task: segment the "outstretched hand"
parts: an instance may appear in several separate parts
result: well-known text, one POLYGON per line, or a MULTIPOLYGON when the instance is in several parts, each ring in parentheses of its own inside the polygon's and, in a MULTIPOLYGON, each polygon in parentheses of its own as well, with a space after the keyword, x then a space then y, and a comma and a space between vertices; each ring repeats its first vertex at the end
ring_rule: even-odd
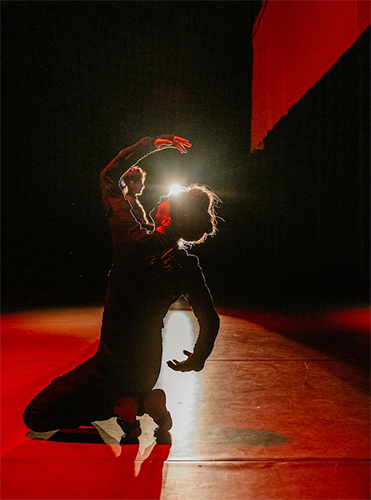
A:
POLYGON ((172 369, 175 371, 180 371, 185 372, 194 370, 195 371, 199 371, 203 369, 204 365, 204 363, 196 362, 194 358, 192 353, 186 350, 182 351, 187 357, 187 359, 180 361, 174 359, 171 361, 167 361, 167 365, 172 369))
POLYGON ((191 147, 191 143, 186 139, 176 136, 175 135, 173 140, 171 140, 160 138, 156 139, 154 144, 155 144, 156 149, 172 148, 176 148, 182 153, 187 153, 187 151, 186 147, 191 147))

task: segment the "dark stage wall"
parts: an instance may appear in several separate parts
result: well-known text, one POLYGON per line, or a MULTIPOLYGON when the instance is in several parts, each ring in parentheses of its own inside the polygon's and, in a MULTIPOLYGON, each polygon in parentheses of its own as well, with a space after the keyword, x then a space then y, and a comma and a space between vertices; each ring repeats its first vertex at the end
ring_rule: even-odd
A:
MULTIPOLYGON (((173 181, 207 183, 224 200, 219 213, 227 222, 220 227, 218 258, 209 272, 215 273, 233 242, 225 239, 224 232, 231 220, 236 199, 236 180, 231 173, 236 165, 244 164, 249 147, 251 116, 252 27, 262 2, 2 2, 2 308, 36 305, 103 301, 106 287, 106 278, 110 263, 110 239, 99 192, 99 172, 120 150, 147 135, 174 133, 190 140, 193 145, 188 155, 165 150, 142 164, 147 171, 147 187, 142 197, 145 208, 150 210, 173 181)), ((215 242, 205 244, 206 260, 211 259, 207 252, 215 242)))
POLYGON ((369 34, 368 30, 274 128, 265 141, 265 150, 250 154, 252 39, 253 22, 262 2, 4 2, 2 11, 2 309, 44 305, 103 302, 110 259, 110 238, 101 203, 98 181, 100 170, 123 148, 145 135, 173 132, 189 139, 193 145, 187 156, 165 150, 142 163, 148 174, 143 204, 149 211, 172 181, 207 183, 221 196, 219 234, 196 249, 217 305, 262 306, 306 304, 321 304, 326 300, 363 300, 368 294, 369 268, 369 34))
POLYGON ((264 149, 251 154, 243 166, 235 172, 239 191, 244 193, 246 199, 235 205, 236 219, 228 228, 230 239, 241 229, 230 255, 230 267, 225 266, 221 268, 225 280, 236 277, 230 284, 230 297, 247 307, 255 301, 268 305, 277 302, 288 306, 302 303, 325 306, 327 302, 350 302, 368 300, 370 277, 370 178, 370 122, 369 118, 370 66, 370 33, 369 28, 328 72, 276 125, 264 142, 264 149), (232 293, 239 288, 240 294, 232 293))

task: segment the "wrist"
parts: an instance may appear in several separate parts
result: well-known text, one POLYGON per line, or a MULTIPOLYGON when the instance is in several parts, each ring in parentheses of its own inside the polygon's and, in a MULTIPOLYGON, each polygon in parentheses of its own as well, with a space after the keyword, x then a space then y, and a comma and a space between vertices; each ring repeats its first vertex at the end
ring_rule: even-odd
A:
POLYGON ((191 361, 193 368, 195 371, 199 371, 203 369, 206 360, 204 358, 193 354, 191 357, 190 361, 191 361))

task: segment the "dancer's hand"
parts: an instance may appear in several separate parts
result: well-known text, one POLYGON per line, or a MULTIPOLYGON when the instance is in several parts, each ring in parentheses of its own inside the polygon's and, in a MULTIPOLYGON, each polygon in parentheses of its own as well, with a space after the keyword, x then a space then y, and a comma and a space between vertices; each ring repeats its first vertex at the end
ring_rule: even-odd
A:
POLYGON ((183 352, 187 357, 187 359, 180 361, 174 359, 171 361, 167 361, 168 366, 175 371, 180 371, 185 372, 194 370, 195 371, 201 371, 204 366, 203 362, 196 361, 191 352, 184 350, 183 352))
POLYGON ((156 148, 157 149, 172 148, 176 148, 182 153, 187 153, 187 151, 186 147, 191 147, 191 146, 190 142, 186 139, 176 136, 175 135, 173 141, 171 140, 160 138, 156 139, 154 144, 156 148))

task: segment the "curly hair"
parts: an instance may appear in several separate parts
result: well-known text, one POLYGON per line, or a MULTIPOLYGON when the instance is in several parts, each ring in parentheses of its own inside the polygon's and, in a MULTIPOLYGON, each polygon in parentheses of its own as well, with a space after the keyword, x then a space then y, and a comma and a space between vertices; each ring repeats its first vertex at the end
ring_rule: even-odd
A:
POLYGON ((210 188, 205 185, 197 184, 183 186, 181 193, 169 195, 168 199, 170 206, 170 214, 173 224, 182 229, 182 237, 179 242, 179 246, 185 248, 204 242, 208 236, 214 236, 217 231, 217 218, 216 209, 221 200, 210 188))
POLYGON ((146 177, 146 173, 141 167, 137 166, 132 166, 128 171, 124 173, 120 180, 120 185, 122 190, 127 190, 129 187, 131 181, 136 181, 141 180, 144 182, 146 177))

